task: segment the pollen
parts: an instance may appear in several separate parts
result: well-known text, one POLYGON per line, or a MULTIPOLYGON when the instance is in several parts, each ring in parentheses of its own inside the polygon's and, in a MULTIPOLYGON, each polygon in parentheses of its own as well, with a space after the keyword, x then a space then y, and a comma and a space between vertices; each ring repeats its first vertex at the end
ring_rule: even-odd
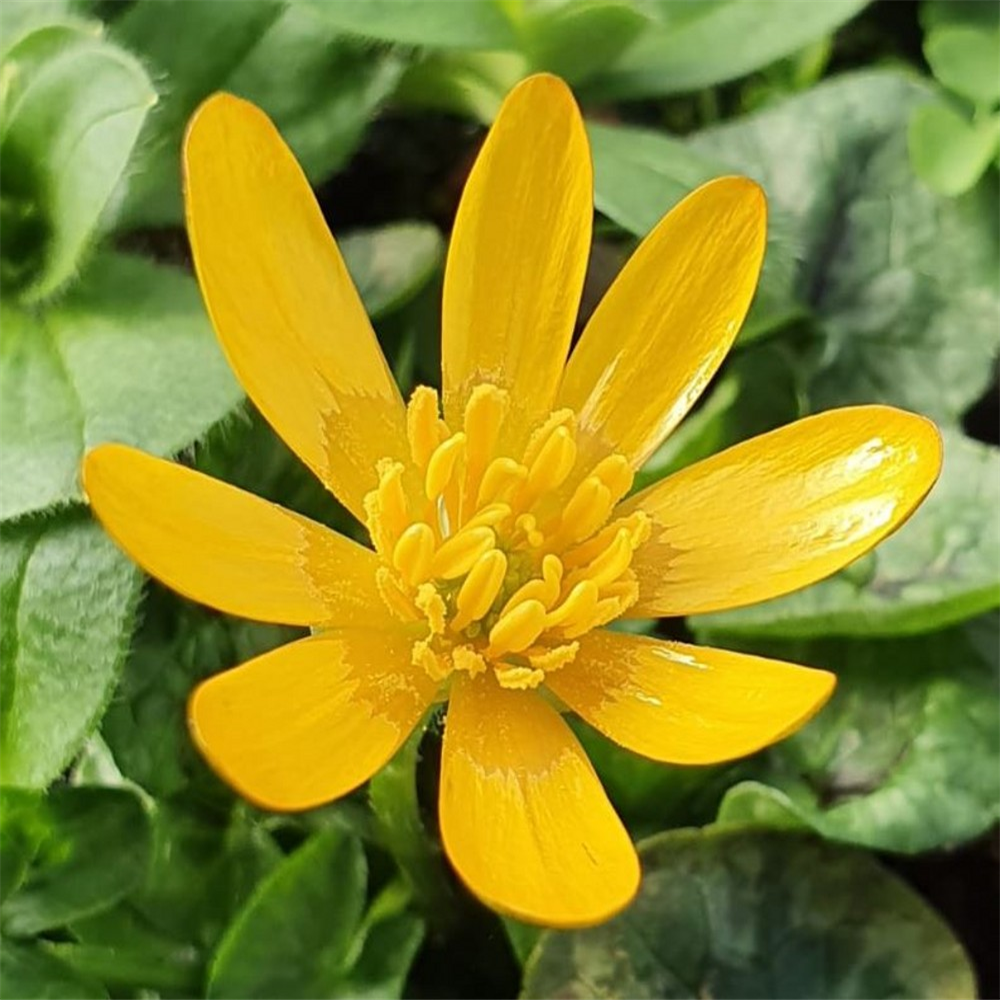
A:
POLYGON ((594 461, 592 451, 578 446, 576 414, 567 408, 554 411, 531 432, 519 454, 505 444, 504 423, 510 407, 507 392, 484 382, 470 392, 458 430, 442 420, 437 392, 424 386, 415 389, 407 409, 410 467, 384 458, 377 466, 377 486, 365 497, 366 524, 382 563, 377 576, 379 591, 392 614, 414 628, 412 662, 443 683, 456 671, 475 676, 490 671, 500 685, 513 689, 537 688, 553 670, 571 669, 579 647, 578 637, 619 617, 638 599, 638 583, 630 565, 635 551, 649 535, 648 517, 640 512, 616 518, 614 509, 632 487, 633 471, 626 457, 611 452, 594 461))

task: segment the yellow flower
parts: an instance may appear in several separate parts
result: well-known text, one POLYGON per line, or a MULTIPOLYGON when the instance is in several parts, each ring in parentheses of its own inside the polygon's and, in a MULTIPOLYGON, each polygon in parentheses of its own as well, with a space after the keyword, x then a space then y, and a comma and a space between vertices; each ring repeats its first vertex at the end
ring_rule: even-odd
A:
POLYGON ((568 707, 615 742, 661 762, 708 765, 754 752, 802 726, 833 692, 830 673, 745 655, 604 630, 614 618, 704 613, 772 598, 826 577, 898 528, 925 495, 940 470, 940 438, 930 421, 886 406, 853 407, 813 416, 726 450, 628 498, 634 473, 693 405, 731 345, 752 299, 765 246, 765 201, 748 179, 729 176, 702 186, 667 215, 642 243, 595 312, 567 361, 587 263, 593 213, 591 162, 580 113, 564 83, 544 74, 522 82, 506 99, 472 171, 455 222, 443 284, 442 411, 436 391, 422 386, 404 404, 305 177, 272 124, 260 110, 227 94, 209 98, 190 122, 184 152, 188 230, 204 298, 224 351, 254 403, 288 444, 369 531, 375 549, 197 472, 113 443, 96 448, 84 460, 84 484, 93 509, 113 538, 146 570, 182 594, 233 615, 313 628, 314 634, 208 680, 195 690, 188 709, 193 737, 214 768, 245 797, 267 809, 298 810, 324 803, 361 785, 391 757, 435 701, 448 696, 439 806, 443 845, 459 875, 488 905, 524 919, 563 927, 599 923, 629 903, 640 879, 636 851, 560 710, 568 707))

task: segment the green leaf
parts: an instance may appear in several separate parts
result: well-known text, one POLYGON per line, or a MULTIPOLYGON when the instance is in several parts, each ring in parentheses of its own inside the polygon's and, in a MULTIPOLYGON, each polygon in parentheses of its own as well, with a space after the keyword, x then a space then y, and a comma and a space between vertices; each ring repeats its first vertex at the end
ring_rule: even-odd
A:
POLYGON ((64 926, 73 920, 109 907, 134 889, 144 877, 150 859, 151 839, 149 818, 141 800, 130 790, 91 787, 57 787, 39 802, 39 817, 47 828, 24 882, 6 899, 0 912, 4 934, 22 937, 64 926))
POLYGON ((339 31, 359 36, 407 45, 423 45, 439 48, 502 50, 516 47, 517 37, 513 27, 505 15, 503 3, 492 0, 458 4, 450 0, 410 0, 406 4, 393 0, 337 0, 336 4, 322 0, 299 0, 312 8, 339 31))
POLYGON ((957 202, 935 195, 911 173, 906 149, 907 123, 913 108, 927 99, 926 87, 895 72, 880 71, 841 76, 774 107, 701 134, 693 141, 697 151, 721 160, 759 180, 768 193, 773 216, 782 213, 793 225, 792 237, 802 252, 795 281, 797 297, 815 316, 827 343, 809 387, 811 409, 819 410, 852 403, 885 402, 921 412, 943 423, 954 423, 987 388, 1000 339, 1000 297, 997 293, 996 193, 984 186, 957 202))
POLYGON ((528 16, 524 19, 521 45, 528 57, 532 70, 552 72, 575 86, 590 78, 611 64, 649 24, 649 18, 632 3, 618 0, 565 0, 560 3, 539 4, 526 10, 528 16))
POLYGON ((7 0, 0 15, 0 59, 4 56, 9 48, 22 40, 24 36, 38 29, 60 25, 71 27, 83 27, 75 16, 73 0, 7 0))
POLYGON ((316 183, 343 166, 361 141, 363 132, 378 108, 395 88, 406 64, 400 54, 375 49, 370 44, 340 36, 315 7, 299 2, 289 3, 245 59, 225 82, 225 88, 261 106, 274 120, 309 177, 316 183))
POLYGON ((0 793, 0 854, 3 864, 2 880, 0 880, 0 904, 20 886, 47 832, 46 824, 40 813, 41 794, 32 790, 17 788, 1 788, 0 793))
POLYGON ((792 0, 723 0, 709 4, 701 0, 679 4, 676 0, 654 0, 646 8, 660 17, 660 23, 647 30, 606 75, 594 82, 594 96, 604 99, 633 99, 695 90, 744 76, 802 48, 835 30, 865 6, 868 0, 813 0, 805 5, 792 0))
POLYGON ((338 36, 337 25, 322 15, 327 4, 281 3, 276 0, 201 0, 193 5, 184 0, 137 0, 114 24, 113 35, 147 61, 160 85, 162 104, 143 132, 139 174, 132 183, 124 213, 128 226, 179 224, 183 216, 180 182, 180 147, 187 121, 200 102, 217 90, 227 90, 260 105, 274 120, 314 182, 345 162, 380 104, 393 90, 403 67, 400 56, 338 36))
POLYGON ((356 230, 340 238, 338 243, 348 269, 370 316, 374 318, 392 311, 411 299, 429 280, 444 260, 444 242, 439 231, 429 223, 401 222, 367 230, 356 230))
POLYGON ((359 840, 332 827, 314 835, 266 879, 228 929, 217 950, 209 974, 207 996, 243 998, 290 996, 326 996, 328 983, 336 982, 348 965, 350 947, 360 922, 365 898, 366 864, 359 840))
POLYGON ((829 635, 879 635, 923 633, 950 625, 1000 605, 1000 523, 995 515, 1000 505, 1000 450, 952 432, 945 435, 944 466, 940 480, 909 522, 872 552, 834 577, 784 597, 728 612, 692 617, 691 626, 700 631, 748 637, 807 637, 829 635))
MULTIPOLYGON (((715 177, 733 172, 723 159, 702 153, 690 143, 643 129, 590 123, 588 128, 595 173, 595 203, 598 210, 636 236, 645 236, 667 211, 694 188, 715 177)), ((768 243, 763 272, 752 309, 741 333, 741 343, 778 326, 801 314, 793 286, 800 248, 791 223, 782 213, 772 211, 768 228, 768 243)))
POLYGON ((99 982, 81 975, 52 955, 38 943, 26 944, 0 938, 0 976, 6 996, 22 998, 26 1000, 64 1000, 69 997, 85 1000, 106 1000, 108 993, 99 982))
POLYGON ((637 901, 620 916, 597 928, 575 932, 549 932, 527 967, 523 997, 648 997, 673 998, 807 997, 846 998, 864 997, 971 998, 976 995, 975 979, 966 955, 945 924, 913 890, 866 855, 803 837, 768 830, 677 830, 646 841, 641 850, 644 877, 637 901))
POLYGON ((924 42, 924 53, 935 77, 947 88, 976 104, 988 107, 996 106, 1000 99, 1000 30, 964 25, 938 27, 929 32, 924 42))
POLYGON ((3 63, 4 81, 2 138, 0 144, 5 233, 2 278, 6 291, 19 290, 23 301, 36 302, 58 289, 78 270, 82 257, 93 242, 99 224, 122 177, 146 114, 157 98, 141 65, 124 51, 85 29, 59 25, 29 33, 7 52, 3 63))
POLYGON ((995 615, 986 615, 959 627, 916 638, 857 641, 831 639, 800 642, 740 644, 756 653, 830 669, 838 674, 839 684, 833 699, 806 728, 769 751, 759 762, 758 779, 776 791, 738 785, 726 796, 719 819, 730 821, 758 820, 808 823, 825 837, 883 850, 911 853, 953 846, 981 835, 1000 817, 1000 719, 996 711, 998 684, 998 623, 995 615))
POLYGON ((108 440, 122 441, 158 455, 170 455, 191 444, 234 408, 243 396, 217 345, 193 279, 182 272, 131 256, 107 253, 94 260, 85 278, 48 310, 35 314, 11 310, 4 312, 0 375, 0 444, 0 514, 5 519, 80 499, 78 465, 86 449, 108 440))
POLYGON ((942 194, 953 196, 965 193, 979 180, 1000 147, 1000 116, 994 116, 978 122, 969 121, 944 101, 932 101, 915 109, 911 118, 908 135, 908 144, 913 167, 918 176, 933 189, 942 194))
POLYGON ((5 528, 1 543, 0 613, 4 638, 0 660, 0 683, 3 695, 0 722, 0 779, 4 783, 43 788, 60 773, 97 723, 110 696, 124 658, 139 591, 140 574, 97 525, 81 514, 50 521, 5 528))
POLYGON ((424 938, 425 926, 422 919, 402 911, 377 920, 365 935, 360 955, 348 972, 331 984, 325 996, 351 999, 394 1000, 402 996, 410 966, 424 938))

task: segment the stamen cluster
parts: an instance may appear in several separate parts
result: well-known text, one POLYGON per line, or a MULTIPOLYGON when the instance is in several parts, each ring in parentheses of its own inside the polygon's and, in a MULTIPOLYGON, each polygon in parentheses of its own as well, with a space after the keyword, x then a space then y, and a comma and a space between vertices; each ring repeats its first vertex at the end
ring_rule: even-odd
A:
POLYGON ((453 431, 441 417, 437 392, 424 386, 415 389, 406 412, 411 466, 385 458, 378 463, 378 487, 365 497, 366 522, 382 564, 377 573, 378 588, 391 612, 401 620, 421 624, 412 649, 412 661, 440 681, 457 669, 475 675, 491 668, 500 684, 509 688, 535 688, 549 672, 571 663, 578 651, 577 637, 616 618, 638 599, 638 584, 630 565, 634 551, 649 536, 649 518, 641 512, 611 520, 616 503, 630 490, 634 476, 628 460, 620 454, 607 455, 591 466, 579 460, 575 414, 569 408, 555 411, 532 432, 519 459, 503 453, 501 432, 509 403, 507 392, 487 382, 474 388, 465 407, 462 430, 453 431))

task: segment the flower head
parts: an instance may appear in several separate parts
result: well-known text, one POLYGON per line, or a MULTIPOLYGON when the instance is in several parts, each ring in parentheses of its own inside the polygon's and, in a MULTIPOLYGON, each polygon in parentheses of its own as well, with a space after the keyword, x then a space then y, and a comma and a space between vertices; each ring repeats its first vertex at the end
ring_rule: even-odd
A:
POLYGON ((564 927, 599 922, 629 903, 640 877, 635 851, 560 709, 569 708, 616 742, 658 761, 703 765, 739 757, 781 739, 813 715, 834 689, 832 674, 762 658, 608 631, 613 619, 706 612, 767 599, 811 583, 843 567, 900 525, 925 495, 940 469, 940 438, 928 420, 884 406, 856 407, 814 416, 741 444, 629 497, 635 471, 688 411, 727 353, 751 302, 764 250, 766 204, 757 184, 734 176, 705 184, 671 211, 642 243, 598 307, 567 362, 588 257, 593 209, 589 151, 579 111, 562 81, 544 74, 524 81, 508 96, 478 158, 461 201, 447 259, 442 314, 442 397, 424 386, 402 401, 347 272, 300 168, 263 112, 226 94, 212 97, 194 114, 184 149, 188 228, 203 295, 224 351, 255 405, 301 458, 369 531, 372 547, 190 470, 111 443, 86 457, 83 481, 94 510, 116 541, 149 572, 188 597, 235 615, 311 627, 314 634, 208 680, 190 698, 190 730, 209 761, 243 795, 264 807, 285 810, 313 807, 357 788, 391 757, 435 701, 448 697, 439 813, 444 846, 459 875, 485 902, 518 917, 564 927))

